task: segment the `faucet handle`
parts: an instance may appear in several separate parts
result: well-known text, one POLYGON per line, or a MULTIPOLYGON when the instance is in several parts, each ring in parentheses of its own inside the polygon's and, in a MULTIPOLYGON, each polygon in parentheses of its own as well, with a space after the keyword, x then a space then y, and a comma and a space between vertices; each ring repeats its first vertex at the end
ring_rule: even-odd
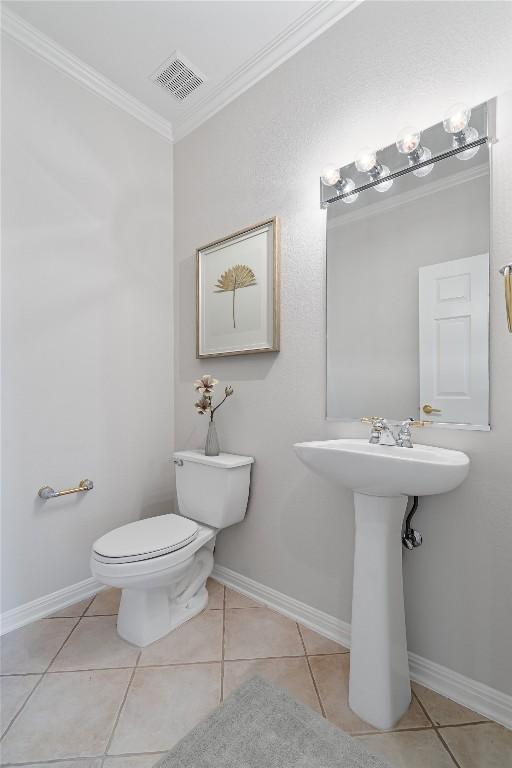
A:
POLYGON ((375 427, 377 425, 382 425, 385 423, 385 419, 383 417, 377 416, 372 416, 370 417, 363 417, 359 420, 363 423, 371 424, 371 425, 375 427))

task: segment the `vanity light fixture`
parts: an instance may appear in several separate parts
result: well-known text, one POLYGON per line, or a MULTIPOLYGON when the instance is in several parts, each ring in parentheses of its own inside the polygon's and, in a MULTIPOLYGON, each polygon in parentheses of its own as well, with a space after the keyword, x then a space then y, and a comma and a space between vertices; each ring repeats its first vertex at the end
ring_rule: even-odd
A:
MULTIPOLYGON (((362 173, 368 173, 371 181, 377 181, 381 179, 385 179, 390 173, 388 166, 378 163, 375 151, 368 148, 363 148, 356 154, 355 165, 358 171, 362 173)), ((378 184, 373 188, 379 192, 385 192, 390 189, 393 184, 393 178, 378 184)))
MULTIPOLYGON (((408 162, 411 167, 428 160, 432 157, 432 153, 430 149, 421 145, 420 141, 421 137, 421 133, 416 127, 410 126, 405 126, 398 134, 396 141, 396 147, 401 154, 405 154, 408 158, 408 162)), ((435 165, 431 164, 413 170, 412 173, 417 177, 424 177, 431 173, 435 165)))
POLYGON ((394 180, 411 174, 422 179, 431 174, 436 163, 455 156, 462 160, 469 160, 477 155, 479 148, 495 141, 496 100, 492 99, 472 108, 462 103, 455 104, 447 111, 443 120, 422 130, 413 125, 408 125, 400 130, 394 143, 381 149, 363 148, 356 155, 355 160, 344 165, 328 165, 323 170, 320 183, 320 206, 324 208, 341 200, 348 204, 355 202, 359 195, 372 188, 382 194, 390 189, 394 180), (424 137, 427 147, 421 141, 424 137))
MULTIPOLYGON (((453 105, 449 108, 443 121, 443 128, 447 133, 452 135, 452 145, 455 150, 480 138, 477 130, 469 125, 471 114, 471 108, 461 102, 453 105)), ((459 160, 468 160, 475 156, 479 150, 479 146, 471 148, 456 155, 459 160)))
MULTIPOLYGON (((334 187, 340 195, 348 193, 355 188, 355 182, 350 178, 341 176, 340 170, 331 164, 324 168, 321 176, 321 180, 324 185, 334 187)), ((359 192, 346 197, 342 198, 342 202, 349 204, 353 203, 357 200, 359 192)))

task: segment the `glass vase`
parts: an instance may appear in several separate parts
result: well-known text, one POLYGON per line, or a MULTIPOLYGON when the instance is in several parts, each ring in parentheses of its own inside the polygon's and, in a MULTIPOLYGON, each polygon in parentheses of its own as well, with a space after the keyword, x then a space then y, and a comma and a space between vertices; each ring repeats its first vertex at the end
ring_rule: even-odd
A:
POLYGON ((214 421, 209 421, 208 429, 205 446, 205 456, 218 456, 220 451, 219 450, 219 445, 218 440, 217 433, 214 421))

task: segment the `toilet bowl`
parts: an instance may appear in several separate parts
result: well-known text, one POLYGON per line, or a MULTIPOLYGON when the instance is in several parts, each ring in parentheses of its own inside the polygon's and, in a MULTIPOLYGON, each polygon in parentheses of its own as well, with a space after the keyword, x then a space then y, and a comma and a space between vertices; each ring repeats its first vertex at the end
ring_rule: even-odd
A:
POLYGON ((94 542, 90 561, 91 573, 103 584, 122 589, 117 625, 119 636, 131 643, 143 647, 159 639, 203 610, 208 602, 206 583, 214 564, 213 552, 217 531, 243 520, 247 508, 252 458, 223 453, 216 457, 206 457, 201 450, 175 452, 177 497, 180 515, 170 514, 144 519, 116 528, 94 542))

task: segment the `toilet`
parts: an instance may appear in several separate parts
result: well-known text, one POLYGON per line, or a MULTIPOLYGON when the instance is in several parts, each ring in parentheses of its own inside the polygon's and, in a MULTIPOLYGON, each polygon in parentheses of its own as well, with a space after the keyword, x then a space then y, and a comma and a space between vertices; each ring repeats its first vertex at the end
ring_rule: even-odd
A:
POLYGON ((218 531, 241 521, 245 517, 249 491, 252 457, 223 453, 211 458, 198 449, 174 452, 179 515, 168 514, 136 521, 115 529, 95 541, 92 547, 90 565, 92 573, 102 584, 122 589, 117 625, 119 635, 128 642, 143 647, 157 640, 202 611, 208 604, 206 581, 213 569, 213 551, 218 531))

